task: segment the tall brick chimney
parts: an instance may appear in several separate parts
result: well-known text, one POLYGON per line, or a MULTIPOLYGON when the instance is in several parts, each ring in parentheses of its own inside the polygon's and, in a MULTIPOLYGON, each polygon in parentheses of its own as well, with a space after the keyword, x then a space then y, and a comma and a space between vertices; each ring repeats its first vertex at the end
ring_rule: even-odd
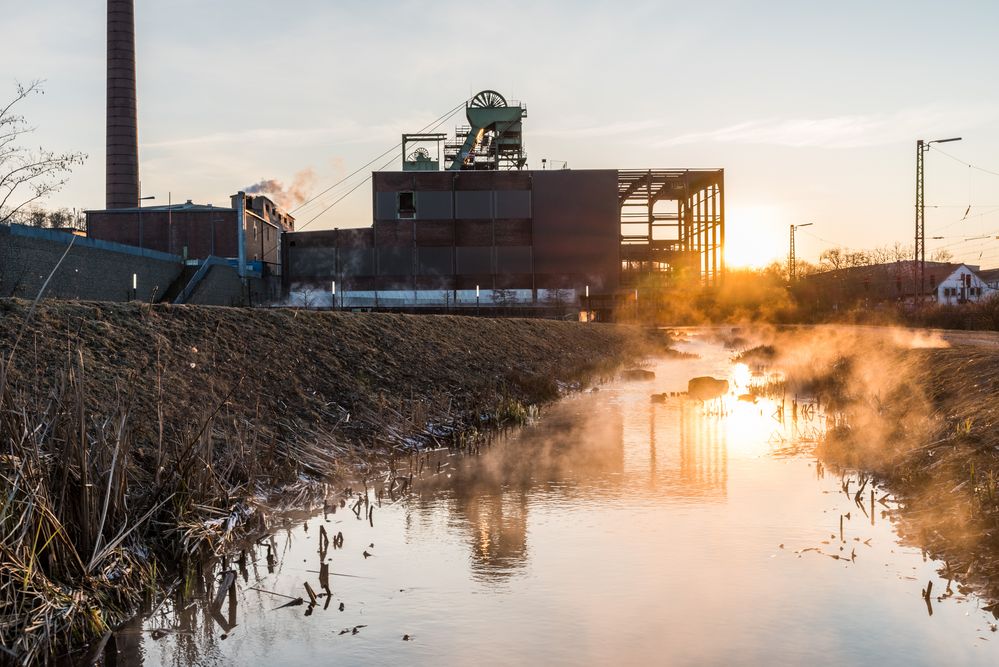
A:
POLYGON ((108 0, 107 55, 106 163, 106 209, 137 207, 139 203, 139 183, 138 160, 134 17, 134 0, 108 0))

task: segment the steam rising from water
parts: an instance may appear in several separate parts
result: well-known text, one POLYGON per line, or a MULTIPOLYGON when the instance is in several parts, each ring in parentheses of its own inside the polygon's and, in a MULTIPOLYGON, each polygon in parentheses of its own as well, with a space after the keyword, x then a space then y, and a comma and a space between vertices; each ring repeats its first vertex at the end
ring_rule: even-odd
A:
MULTIPOLYGON (((999 563, 988 546, 990 519, 988 507, 982 508, 983 498, 991 504, 996 477, 989 458, 981 453, 989 450, 988 414, 983 408, 983 387, 990 387, 992 366, 976 357, 974 350, 953 352, 941 333, 897 328, 831 326, 767 331, 757 342, 771 344, 776 352, 772 363, 787 373, 786 396, 818 394, 829 416, 829 435, 818 454, 835 465, 871 471, 887 480, 906 508, 900 533, 913 543, 947 561, 946 579, 979 571, 996 573, 999 563)), ((988 581, 984 587, 987 596, 992 597, 996 588, 988 581)))

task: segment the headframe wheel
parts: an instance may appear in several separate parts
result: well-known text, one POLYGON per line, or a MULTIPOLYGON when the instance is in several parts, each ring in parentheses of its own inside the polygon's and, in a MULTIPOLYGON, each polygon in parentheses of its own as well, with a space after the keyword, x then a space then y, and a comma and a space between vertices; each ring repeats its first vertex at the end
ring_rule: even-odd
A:
POLYGON ((487 108, 495 108, 508 106, 504 97, 498 92, 491 90, 484 90, 475 95, 469 104, 470 107, 487 108))

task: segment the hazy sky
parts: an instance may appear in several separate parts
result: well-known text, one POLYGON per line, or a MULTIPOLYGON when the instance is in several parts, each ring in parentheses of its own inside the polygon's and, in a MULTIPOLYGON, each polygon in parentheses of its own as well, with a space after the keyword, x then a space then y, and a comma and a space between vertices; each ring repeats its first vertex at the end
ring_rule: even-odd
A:
MULTIPOLYGON (((928 226, 929 250, 947 246, 960 260, 999 266, 999 1, 782 2, 419 2, 299 0, 137 0, 140 154, 143 193, 157 198, 227 204, 230 193, 267 177, 289 182, 303 169, 315 170, 315 194, 480 90, 491 88, 528 105, 525 140, 531 167, 540 168, 540 159, 566 160, 571 168, 718 167, 726 169, 729 257, 735 264, 786 257, 788 224, 816 223, 798 235, 800 256, 812 260, 831 244, 860 248, 912 241, 915 139, 964 136, 943 150, 997 174, 973 170, 934 151, 927 158, 928 226)), ((35 0, 4 3, 4 38, 0 43, 0 97, 10 97, 15 80, 46 79, 46 92, 22 109, 38 129, 33 142, 54 150, 82 150, 90 156, 51 206, 99 208, 104 203, 105 2, 101 0, 35 0)), ((364 184, 307 229, 370 225, 371 191, 364 184)), ((364 172, 297 214, 300 226, 368 174, 364 172)), ((441 131, 465 120, 457 115, 441 131)))

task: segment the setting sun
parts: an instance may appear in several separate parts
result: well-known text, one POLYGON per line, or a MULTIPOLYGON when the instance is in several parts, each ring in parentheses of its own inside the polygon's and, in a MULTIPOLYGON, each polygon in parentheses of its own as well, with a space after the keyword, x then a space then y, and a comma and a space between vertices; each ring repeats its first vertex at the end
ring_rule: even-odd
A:
POLYGON ((786 225, 784 221, 784 212, 780 207, 769 205, 757 205, 753 206, 730 206, 727 212, 727 234, 725 251, 726 265, 731 268, 761 268, 776 260, 783 260, 787 255, 786 225))

